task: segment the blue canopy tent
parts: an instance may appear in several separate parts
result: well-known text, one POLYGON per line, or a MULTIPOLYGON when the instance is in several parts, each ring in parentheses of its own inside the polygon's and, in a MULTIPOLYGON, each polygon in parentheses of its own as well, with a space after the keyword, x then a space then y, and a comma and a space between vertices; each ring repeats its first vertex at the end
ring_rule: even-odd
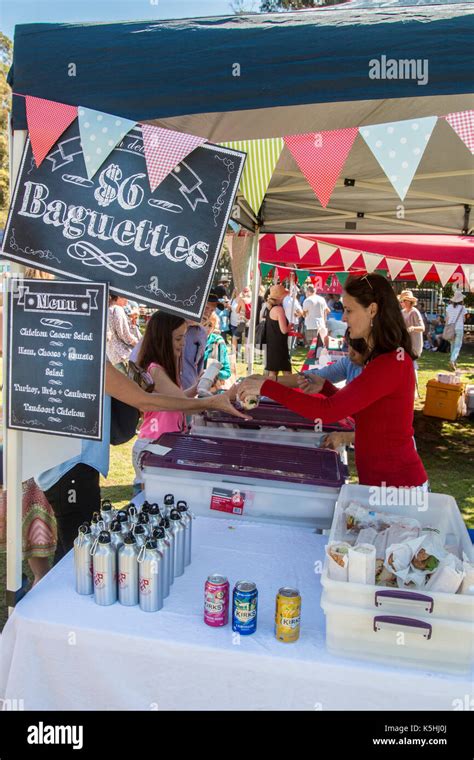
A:
MULTIPOLYGON (((474 8, 470 3, 405 7, 397 0, 387 8, 371 2, 366 9, 347 5, 312 11, 145 22, 90 24, 32 24, 16 26, 10 82, 14 92, 83 106, 203 136, 213 142, 278 136, 444 114, 472 108, 472 39, 474 8), (427 81, 423 84, 417 78, 375 79, 369 77, 370 62, 385 57, 399 61, 427 61, 427 81)), ((464 211, 472 199, 473 163, 465 146, 447 123, 439 120, 404 204, 407 213, 402 221, 395 216, 399 199, 371 152, 360 138, 355 142, 327 209, 323 209, 287 149, 283 151, 257 219, 241 197, 239 221, 251 231, 258 224, 262 232, 391 233, 413 232, 458 234, 470 227, 464 211)), ((26 130, 24 97, 13 97, 12 129, 26 130)))

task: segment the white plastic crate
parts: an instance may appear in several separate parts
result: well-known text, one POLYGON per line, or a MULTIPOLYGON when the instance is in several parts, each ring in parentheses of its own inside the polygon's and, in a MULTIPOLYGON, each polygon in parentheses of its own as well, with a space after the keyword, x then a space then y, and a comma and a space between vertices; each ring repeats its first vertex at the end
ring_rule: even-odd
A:
POLYGON ((213 488, 220 487, 231 490, 237 489, 246 494, 246 500, 242 517, 246 520, 252 520, 312 527, 319 529, 328 529, 331 524, 339 489, 328 487, 317 487, 292 483, 283 483, 248 477, 231 476, 214 473, 193 472, 145 466, 143 472, 146 499, 151 502, 156 501, 160 502, 166 493, 174 493, 177 499, 185 499, 195 514, 225 519, 229 519, 229 513, 210 509, 213 488))
MULTIPOLYGON (((336 654, 393 663, 400 662, 443 672, 467 672, 474 662, 474 596, 436 592, 420 589, 414 591, 381 586, 337 581, 329 578, 326 559, 321 581, 323 588, 321 604, 326 616, 326 633, 328 650, 336 654), (386 618, 378 628, 374 623, 378 617, 386 618), (422 634, 431 625, 431 634, 429 638, 422 634), (405 638, 396 638, 402 632, 405 638)), ((388 506, 381 503, 382 492, 362 486, 346 485, 341 489, 328 542, 340 540, 345 537, 343 511, 352 500, 379 512, 416 518, 424 526, 437 527, 443 534, 454 534, 459 542, 459 548, 472 560, 473 548, 461 514, 452 496, 427 493, 427 510, 421 511, 415 507, 388 506)))

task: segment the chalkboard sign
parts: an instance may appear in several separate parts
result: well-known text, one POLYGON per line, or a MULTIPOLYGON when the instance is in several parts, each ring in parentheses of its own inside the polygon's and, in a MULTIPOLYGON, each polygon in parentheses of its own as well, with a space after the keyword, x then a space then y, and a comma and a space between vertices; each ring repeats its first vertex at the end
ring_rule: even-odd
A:
POLYGON ((91 284, 46 280, 30 280, 19 278, 10 281, 9 306, 8 362, 7 400, 8 406, 7 427, 95 440, 102 440, 103 398, 108 295, 106 283, 91 284))
POLYGON ((26 144, 3 241, 3 254, 6 258, 40 269, 81 280, 107 281, 111 289, 142 303, 153 305, 188 318, 200 319, 204 309, 245 160, 245 153, 206 143, 192 151, 151 194, 145 159, 141 127, 136 127, 129 132, 107 158, 91 181, 87 179, 77 120, 66 131, 40 167, 36 168, 29 139, 26 144))

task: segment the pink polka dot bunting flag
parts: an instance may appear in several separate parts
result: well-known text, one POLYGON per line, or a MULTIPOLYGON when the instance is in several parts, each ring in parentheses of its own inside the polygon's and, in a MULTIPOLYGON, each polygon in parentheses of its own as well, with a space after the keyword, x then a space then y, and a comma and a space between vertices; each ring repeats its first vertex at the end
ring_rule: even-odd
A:
POLYGON ((208 140, 204 138, 146 124, 142 124, 143 142, 150 185, 152 192, 192 151, 208 140))
POLYGON ((136 125, 135 121, 79 106, 78 111, 78 117, 82 148, 88 179, 92 178, 111 152, 120 142, 127 133, 136 125))
POLYGON ((443 117, 452 127, 463 141, 473 155, 474 153, 474 110, 468 110, 466 111, 449 113, 443 117))
POLYGON ((59 138, 77 116, 77 107, 32 96, 25 96, 26 112, 29 135, 36 165, 38 168, 46 156, 59 138))
POLYGON ((285 136, 284 140, 300 169, 309 183, 323 207, 327 206, 338 178, 359 130, 355 127, 343 129, 285 136))
POLYGON ((430 138, 438 117, 432 116, 420 118, 359 127, 360 133, 390 181, 400 199, 404 200, 430 138))

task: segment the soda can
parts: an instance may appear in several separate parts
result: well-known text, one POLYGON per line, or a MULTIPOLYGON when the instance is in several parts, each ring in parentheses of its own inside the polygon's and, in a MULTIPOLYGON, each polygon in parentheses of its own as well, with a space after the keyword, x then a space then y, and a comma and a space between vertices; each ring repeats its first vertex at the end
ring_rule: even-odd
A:
POLYGON ((124 538, 123 544, 120 548, 118 554, 118 599, 121 604, 125 606, 133 606, 138 604, 139 598, 139 569, 137 560, 139 551, 133 532, 129 532, 124 538))
POLYGON ((157 542, 151 538, 141 548, 138 556, 139 574, 139 603, 140 607, 143 611, 152 612, 160 610, 163 606, 163 557, 157 546, 157 542))
POLYGON ((172 557, 171 548, 171 543, 169 539, 166 535, 166 531, 163 527, 159 526, 153 529, 152 537, 157 543, 157 547, 163 556, 163 594, 164 598, 167 598, 169 594, 171 585, 171 575, 172 571, 171 564, 172 557))
POLYGON ((181 514, 177 509, 173 508, 171 511, 169 516, 170 528, 171 533, 173 533, 175 540, 174 571, 174 578, 184 575, 185 565, 185 527, 183 522, 181 519, 181 514))
POLYGON ((175 548, 176 542, 174 533, 170 530, 171 526, 170 521, 168 517, 162 517, 160 521, 159 527, 163 527, 165 530, 165 534, 170 544, 170 584, 172 585, 174 582, 175 552, 175 548))
POLYGON ((233 592, 232 625, 232 630, 242 635, 249 635, 254 633, 257 628, 257 613, 258 593, 256 584, 252 582, 242 581, 238 581, 235 585, 233 592))
POLYGON ((85 523, 79 527, 78 535, 74 542, 75 589, 77 593, 84 595, 92 595, 94 590, 93 585, 93 576, 92 557, 90 553, 93 538, 88 525, 85 523))
POLYGON ((101 531, 91 548, 91 552, 93 560, 94 599, 97 604, 106 606, 117 602, 117 561, 116 552, 111 542, 110 532, 105 531, 101 531))
POLYGON ((287 643, 291 643, 298 640, 300 633, 301 607, 301 597, 299 591, 292 588, 284 587, 279 589, 276 599, 275 622, 275 635, 278 640, 287 643))
POLYGON ((176 508, 179 510, 182 519, 184 523, 186 532, 185 537, 185 565, 189 566, 191 562, 192 544, 192 525, 194 517, 187 505, 187 501, 181 500, 177 502, 176 508))
POLYGON ((110 530, 110 526, 115 516, 115 511, 110 500, 102 500, 100 514, 105 526, 104 530, 110 530))
POLYGON ((118 552, 123 543, 122 523, 117 520, 113 520, 111 524, 109 529, 111 536, 111 543, 115 548, 118 558, 118 552))
POLYGON ((208 625, 214 627, 224 626, 228 623, 229 607, 229 583, 226 577, 217 574, 213 574, 208 577, 205 584, 204 617, 204 622, 208 625))

